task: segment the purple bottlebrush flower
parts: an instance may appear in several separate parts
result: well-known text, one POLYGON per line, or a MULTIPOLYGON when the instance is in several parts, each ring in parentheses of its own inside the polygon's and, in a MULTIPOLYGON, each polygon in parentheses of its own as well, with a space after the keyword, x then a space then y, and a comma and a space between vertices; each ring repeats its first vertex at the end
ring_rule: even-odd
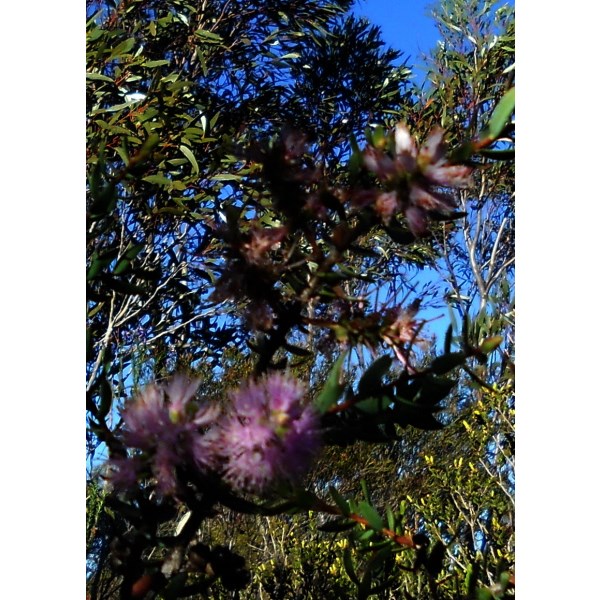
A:
POLYGON ((217 451, 223 462, 223 477, 233 488, 259 493, 282 481, 295 481, 307 470, 320 445, 319 418, 313 408, 304 402, 305 386, 288 374, 272 373, 259 380, 249 382, 231 394, 233 404, 232 413, 220 424, 217 451))
POLYGON ((159 491, 166 495, 175 493, 177 489, 176 467, 182 462, 179 454, 177 445, 166 442, 157 446, 154 455, 151 466, 153 474, 156 480, 159 491))
POLYGON ((156 480, 158 489, 165 494, 174 493, 177 488, 176 467, 191 464, 204 472, 214 461, 210 455, 212 444, 202 439, 205 434, 204 429, 215 421, 219 412, 219 407, 193 401, 200 380, 191 380, 181 375, 176 375, 167 383, 161 385, 154 383, 148 385, 129 402, 122 412, 124 427, 121 437, 125 447, 142 451, 130 458, 115 457, 109 460, 109 478, 114 486, 121 489, 132 488, 142 469, 153 474, 156 480))
POLYGON ((124 443, 128 446, 144 450, 148 450, 154 446, 157 436, 169 426, 170 419, 164 401, 164 394, 161 388, 155 384, 150 384, 139 393, 134 400, 128 403, 122 412, 122 416, 125 427, 123 434, 124 443))

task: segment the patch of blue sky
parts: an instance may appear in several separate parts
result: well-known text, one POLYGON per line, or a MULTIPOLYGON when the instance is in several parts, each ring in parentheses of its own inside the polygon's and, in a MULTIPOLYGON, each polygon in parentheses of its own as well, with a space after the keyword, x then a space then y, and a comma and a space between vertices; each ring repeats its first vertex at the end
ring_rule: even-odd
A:
MULTIPOLYGON (((403 53, 397 64, 406 63, 413 71, 413 81, 420 86, 425 82, 427 71, 426 57, 436 46, 441 37, 435 21, 432 16, 432 10, 438 3, 431 0, 357 0, 352 12, 358 17, 366 17, 372 23, 380 27, 382 40, 391 47, 403 53)), ((490 11, 494 11, 505 4, 514 8, 514 0, 500 0, 490 4, 490 11)))
POLYGON ((424 55, 428 54, 435 46, 439 38, 439 34, 431 14, 431 0, 396 1, 384 0, 358 0, 353 9, 354 14, 359 17, 365 17, 376 26, 380 27, 382 38, 386 44, 403 52, 397 64, 407 63, 413 70, 413 76, 417 83, 421 83, 426 75, 424 55))

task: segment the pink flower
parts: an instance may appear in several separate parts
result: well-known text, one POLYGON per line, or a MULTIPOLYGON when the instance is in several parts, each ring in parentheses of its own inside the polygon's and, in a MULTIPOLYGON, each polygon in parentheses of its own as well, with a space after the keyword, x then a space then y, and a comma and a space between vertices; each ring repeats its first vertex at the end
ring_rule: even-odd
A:
MULTIPOLYGON (((417 157, 417 162, 422 171, 425 178, 430 182, 440 186, 461 188, 468 187, 472 168, 464 165, 455 165, 449 164, 445 156, 445 147, 443 143, 443 138, 444 130, 437 126, 430 134, 417 157)), ((409 131, 403 126, 406 131, 407 136, 409 131)))
POLYGON ((384 192, 377 195, 374 206, 375 210, 379 215, 384 223, 388 225, 392 218, 398 211, 400 207, 398 203, 397 194, 394 192, 384 192))
POLYGON ((281 242, 287 234, 287 227, 279 227, 263 228, 255 225, 251 230, 248 241, 242 244, 241 251, 247 263, 259 266, 270 264, 268 253, 279 248, 281 242))
POLYGON ((363 161, 365 166, 378 177, 386 187, 387 191, 358 192, 353 199, 354 206, 359 209, 370 203, 384 224, 388 225, 395 214, 400 212, 405 215, 410 230, 416 237, 427 234, 427 218, 430 213, 449 217, 456 206, 455 200, 449 194, 439 191, 436 187, 463 188, 469 184, 472 168, 464 165, 450 164, 446 158, 442 128, 434 128, 419 151, 405 124, 397 124, 394 133, 394 154, 392 158, 381 149, 370 146, 363 151, 363 161))
POLYGON ((233 488, 260 493, 281 481, 295 481, 306 471, 320 444, 319 420, 316 412, 304 402, 305 387, 288 374, 272 373, 257 381, 252 381, 232 393, 233 413, 220 424, 220 438, 217 451, 223 462, 223 477, 233 488))
POLYGON ((160 387, 155 384, 150 384, 131 402, 126 406, 122 413, 123 420, 125 427, 123 434, 124 441, 128 446, 146 450, 150 449, 155 443, 155 439, 164 429, 169 427, 169 415, 164 403, 164 394, 160 387))
POLYGON ((126 491, 134 488, 136 484, 141 471, 143 467, 143 463, 140 457, 115 457, 111 458, 107 465, 108 469, 107 478, 114 489, 119 490, 126 491))
POLYGON ((419 301, 414 302, 405 309, 399 306, 394 307, 387 310, 384 316, 382 332, 382 339, 391 346, 400 346, 405 344, 420 343, 424 341, 422 338, 417 337, 424 323, 425 322, 415 319, 419 308, 419 301))
POLYGON ((410 349, 414 344, 422 347, 426 345, 426 340, 418 336, 424 324, 423 320, 417 320, 416 316, 419 309, 420 302, 417 300, 404 309, 398 306, 389 309, 385 312, 380 333, 382 341, 386 344, 393 350, 396 357, 410 369, 408 362, 410 349))
POLYGON ((129 458, 116 457, 109 460, 109 478, 115 488, 131 489, 142 471, 150 472, 156 480, 157 488, 165 494, 175 493, 177 486, 176 467, 191 464, 203 472, 214 462, 211 456, 212 443, 203 440, 205 429, 215 421, 219 413, 219 407, 194 401, 200 380, 193 380, 177 374, 167 383, 161 385, 154 383, 148 385, 129 402, 123 411, 124 430, 121 435, 124 445, 129 448, 138 450, 137 454, 129 458))

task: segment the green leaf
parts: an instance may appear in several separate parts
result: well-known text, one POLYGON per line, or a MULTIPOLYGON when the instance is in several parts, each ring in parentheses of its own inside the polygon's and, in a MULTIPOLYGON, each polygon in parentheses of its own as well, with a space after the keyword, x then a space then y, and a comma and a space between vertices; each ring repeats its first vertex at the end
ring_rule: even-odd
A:
POLYGON ((232 174, 219 174, 211 177, 210 179, 216 181, 238 181, 242 179, 242 177, 238 175, 232 174))
POLYGON ((145 244, 141 243, 129 247, 120 258, 112 272, 115 275, 119 275, 127 270, 132 260, 145 248, 145 244))
POLYGON ((365 571, 360 585, 358 591, 357 599, 361 598, 367 600, 371 594, 375 593, 376 589, 371 589, 371 585, 374 571, 379 568, 390 555, 391 553, 391 549, 388 543, 386 547, 372 555, 365 567, 365 571))
POLYGON ((464 364, 466 356, 464 352, 457 352, 455 353, 445 354, 434 359, 429 367, 431 371, 436 374, 444 374, 456 367, 464 364))
POLYGON ((316 399, 314 404, 316 409, 322 414, 326 412, 330 407, 334 405, 341 396, 345 386, 340 383, 341 372, 343 363, 346 357, 346 353, 343 353, 336 361, 332 368, 321 392, 316 399))
POLYGON ((490 118, 488 125, 483 130, 480 135, 480 139, 484 140, 495 139, 499 137, 514 111, 515 105, 515 86, 506 92, 494 110, 490 118))
POLYGON ((387 396, 383 396, 381 397, 372 397, 356 403, 355 407, 362 412, 367 414, 372 415, 378 414, 385 410, 389 407, 391 403, 391 399, 387 396))
POLYGON ((157 175, 150 175, 142 178, 142 180, 152 184, 171 186, 173 182, 169 179, 163 175, 157 175))
POLYGON ((209 131, 212 131, 214 128, 221 114, 221 111, 219 111, 210 119, 209 124, 209 131))
POLYGON ((99 418, 104 419, 108 414, 110 410, 112 405, 113 395, 112 389, 105 376, 102 376, 100 382, 100 403, 98 409, 98 414, 99 418))
POLYGON ((387 140, 385 130, 382 125, 378 125, 371 131, 371 144, 377 148, 381 148, 385 147, 387 140))
POLYGON ((470 597, 474 594, 478 579, 479 575, 479 565, 476 563, 470 563, 467 567, 465 575, 464 585, 464 589, 468 597, 470 597))
POLYGON ((152 68, 165 65, 167 65, 171 62, 168 60, 149 60, 151 61, 147 61, 142 64, 143 67, 152 68))
POLYGON ((445 334, 444 343, 444 350, 445 354, 449 354, 451 351, 451 346, 453 329, 452 324, 450 324, 445 334))
POLYGON ((367 570, 364 574, 362 579, 359 585, 357 591, 357 600, 367 600, 371 594, 371 590, 372 576, 371 570, 367 570))
POLYGON ((489 589, 485 588, 480 588, 476 590, 475 597, 476 600, 495 600, 495 597, 489 589))
POLYGON ((176 73, 172 73, 160 79, 161 83, 161 84, 170 83, 174 83, 179 80, 180 74, 176 73))
POLYGON ((359 535, 357 539, 362 543, 364 544, 369 541, 374 537, 376 533, 374 529, 366 529, 359 535))
POLYGON ((92 260, 87 272, 86 277, 86 281, 91 281, 96 278, 96 276, 100 273, 101 269, 105 266, 110 262, 100 258, 95 258, 97 259, 92 260))
POLYGON ((199 173, 199 167, 194 155, 190 149, 186 146, 182 144, 178 147, 181 151, 190 162, 193 168, 194 173, 197 174, 199 173))
POLYGON ((358 506, 360 514, 364 517, 372 528, 376 530, 381 530, 384 526, 384 522, 382 518, 372 506, 366 502, 361 501, 358 506))
POLYGON ((87 73, 86 75, 86 79, 93 80, 105 81, 107 82, 114 83, 113 79, 107 76, 103 75, 99 73, 87 73))
POLYGON ((394 400, 393 410, 394 422, 404 427, 408 425, 426 430, 435 430, 443 428, 443 425, 432 416, 432 408, 407 401, 401 398, 396 397, 394 400))
POLYGON ((367 483, 365 479, 364 478, 360 480, 360 484, 364 499, 368 503, 372 502, 371 501, 370 495, 368 489, 367 483))
MULTIPOLYGON (((292 489, 294 493, 293 499, 298 507, 308 510, 318 510, 318 508, 321 504, 321 499, 313 492, 307 489, 296 487, 292 489)), ((288 484, 283 484, 283 488, 284 490, 288 484)))
POLYGON ((392 531, 396 530, 395 529, 396 522, 395 521, 395 516, 392 510, 389 506, 386 506, 386 515, 388 528, 392 531))
POLYGON ((479 349, 482 353, 487 354, 491 353, 498 348, 503 341, 503 337, 499 335, 496 336, 488 337, 480 344, 479 349))
POLYGON ((341 495, 333 485, 330 485, 328 489, 331 496, 338 507, 341 511, 344 516, 349 516, 351 509, 348 503, 341 495))
POLYGON ((344 549, 343 556, 343 561, 344 567, 349 578, 356 586, 360 585, 360 581, 357 576, 352 560, 351 551, 349 546, 344 549))
POLYGON ((510 573, 506 571, 505 571, 500 574, 499 579, 499 583, 503 592, 507 589, 510 579, 510 573))
POLYGON ((86 361, 92 360, 93 356, 94 338, 94 333, 91 327, 86 327, 86 361))
POLYGON ((195 35, 203 41, 210 43, 218 43, 222 42, 223 38, 219 35, 209 31, 201 29, 195 30, 195 35))
POLYGON ((133 47, 135 43, 135 38, 132 37, 124 41, 116 46, 112 51, 108 59, 108 60, 112 60, 114 58, 121 56, 130 52, 133 47))
POLYGON ((414 397, 413 401, 417 404, 431 407, 436 405, 447 396, 456 384, 456 380, 443 377, 436 377, 429 375, 418 382, 419 389, 414 397))
POLYGON ((358 391, 361 396, 373 393, 381 387, 381 379, 389 370, 393 361, 389 355, 383 355, 375 360, 366 370, 362 376, 358 384, 358 391))

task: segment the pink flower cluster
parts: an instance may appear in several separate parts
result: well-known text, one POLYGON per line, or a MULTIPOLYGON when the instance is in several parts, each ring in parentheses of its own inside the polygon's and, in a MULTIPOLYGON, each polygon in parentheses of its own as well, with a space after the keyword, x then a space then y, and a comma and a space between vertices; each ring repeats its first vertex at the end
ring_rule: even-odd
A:
POLYGON ((405 124, 397 124, 394 133, 394 156, 392 157, 379 148, 368 146, 363 153, 364 165, 386 185, 386 191, 366 190, 355 195, 354 203, 359 209, 370 204, 386 226, 399 211, 406 217, 409 228, 415 236, 421 236, 427 233, 427 215, 431 213, 448 216, 456 206, 454 199, 449 194, 439 191, 439 187, 460 188, 468 186, 472 169, 464 165, 450 164, 445 155, 443 140, 444 131, 440 128, 433 129, 420 151, 405 124))
POLYGON ((109 462, 109 478, 113 487, 120 489, 132 489, 140 478, 151 476, 156 480, 158 489, 164 494, 176 493, 179 485, 177 467, 195 468, 200 473, 217 473, 234 489, 260 493, 281 481, 294 481, 304 474, 320 445, 319 419, 317 413, 304 402, 304 386, 288 374, 272 373, 259 380, 249 382, 231 394, 232 405, 230 414, 219 417, 219 408, 192 399, 200 383, 177 375, 168 384, 147 386, 123 411, 124 428, 121 439, 126 447, 137 450, 132 456, 111 458, 109 462))
POLYGON ((177 486, 176 467, 182 464, 192 462, 200 471, 206 471, 210 464, 210 446, 207 439, 200 433, 214 422, 219 414, 218 407, 193 401, 200 382, 177 375, 168 384, 159 385, 155 383, 146 386, 133 401, 126 406, 122 414, 124 425, 122 439, 125 446, 141 451, 130 457, 113 457, 110 462, 110 479, 114 488, 127 489, 133 487, 140 476, 147 470, 156 479, 158 489, 165 494, 175 493, 177 486))
POLYGON ((320 445, 319 418, 312 407, 304 403, 305 388, 301 383, 287 375, 273 373, 268 376, 243 386, 232 394, 233 411, 222 423, 217 452, 222 459, 224 479, 237 489, 258 492, 264 491, 274 482, 295 481, 305 472, 320 445))

